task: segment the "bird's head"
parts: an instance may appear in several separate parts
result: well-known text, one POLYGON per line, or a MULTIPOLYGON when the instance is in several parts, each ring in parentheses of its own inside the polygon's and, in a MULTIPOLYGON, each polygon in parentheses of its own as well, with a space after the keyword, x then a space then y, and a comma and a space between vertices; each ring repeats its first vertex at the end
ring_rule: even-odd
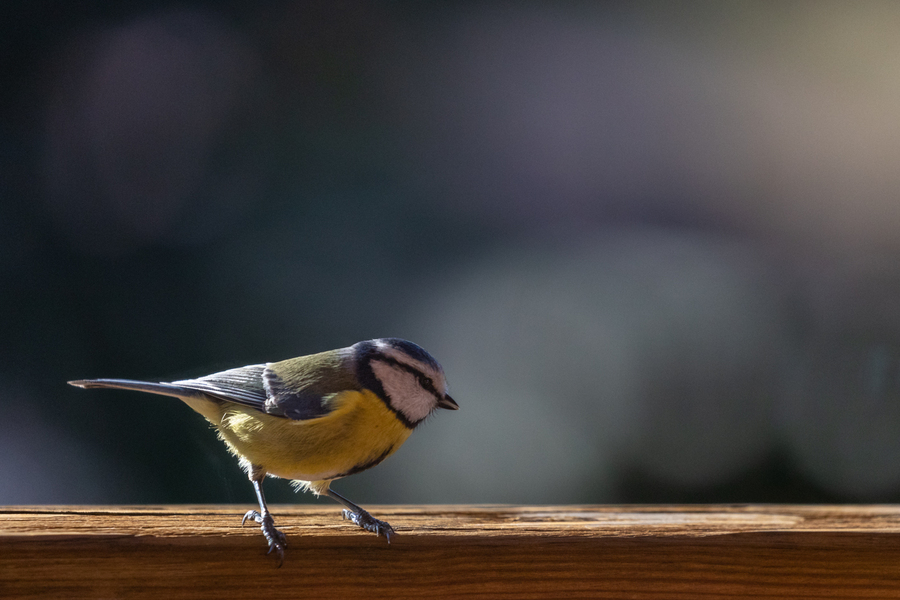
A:
POLYGON ((425 350, 412 342, 397 338, 380 338, 357 343, 350 348, 361 384, 379 395, 406 425, 413 428, 438 408, 457 410, 460 406, 448 395, 446 380, 440 364, 425 350))

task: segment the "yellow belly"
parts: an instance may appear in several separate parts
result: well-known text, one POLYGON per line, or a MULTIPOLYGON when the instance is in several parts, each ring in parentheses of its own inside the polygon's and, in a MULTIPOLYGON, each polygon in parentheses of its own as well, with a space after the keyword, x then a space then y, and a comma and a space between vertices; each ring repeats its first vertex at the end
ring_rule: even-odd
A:
POLYGON ((373 466, 394 452, 407 439, 411 432, 375 394, 367 391, 346 391, 330 401, 336 408, 327 415, 314 419, 299 421, 268 415, 247 407, 235 404, 217 405, 217 410, 209 406, 191 406, 213 423, 232 452, 274 476, 310 482, 324 482, 373 466))

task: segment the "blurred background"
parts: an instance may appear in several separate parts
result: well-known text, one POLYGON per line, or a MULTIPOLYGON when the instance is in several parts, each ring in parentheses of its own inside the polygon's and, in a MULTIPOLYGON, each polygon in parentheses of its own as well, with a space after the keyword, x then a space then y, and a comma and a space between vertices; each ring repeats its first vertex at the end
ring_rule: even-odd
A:
MULTIPOLYGON (((204 420, 174 399, 68 387, 68 379, 102 377, 172 380, 339 347, 372 337, 400 336, 421 344, 443 364, 461 411, 436 415, 381 467, 334 484, 358 503, 900 502, 900 8, 893 2, 508 3, 144 1, 64 3, 14 0, 0 12, 0 503, 254 503, 251 486, 204 420)), ((306 502, 283 481, 266 485, 270 502, 306 502)))

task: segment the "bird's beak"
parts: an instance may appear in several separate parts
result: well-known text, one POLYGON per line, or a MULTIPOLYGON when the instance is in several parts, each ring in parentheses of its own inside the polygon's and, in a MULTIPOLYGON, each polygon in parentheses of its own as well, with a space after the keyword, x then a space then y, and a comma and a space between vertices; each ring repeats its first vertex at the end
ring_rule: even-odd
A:
POLYGON ((459 406, 450 396, 445 394, 443 398, 438 401, 438 407, 451 410, 458 410, 459 406))

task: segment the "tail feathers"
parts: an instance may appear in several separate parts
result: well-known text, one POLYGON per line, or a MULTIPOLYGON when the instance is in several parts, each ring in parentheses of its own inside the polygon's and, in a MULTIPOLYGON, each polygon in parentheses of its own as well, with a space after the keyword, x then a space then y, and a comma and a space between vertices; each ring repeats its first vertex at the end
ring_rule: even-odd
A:
POLYGON ((94 388, 106 388, 139 391, 181 398, 207 397, 202 392, 167 383, 156 383, 122 379, 89 379, 87 380, 76 380, 67 382, 71 385, 78 387, 87 389, 94 388))

